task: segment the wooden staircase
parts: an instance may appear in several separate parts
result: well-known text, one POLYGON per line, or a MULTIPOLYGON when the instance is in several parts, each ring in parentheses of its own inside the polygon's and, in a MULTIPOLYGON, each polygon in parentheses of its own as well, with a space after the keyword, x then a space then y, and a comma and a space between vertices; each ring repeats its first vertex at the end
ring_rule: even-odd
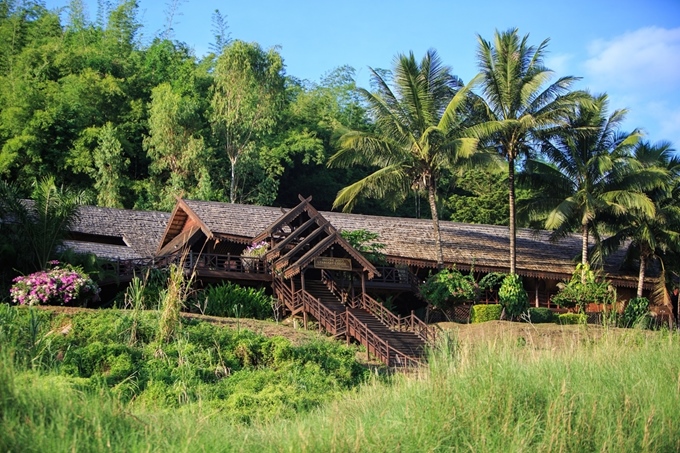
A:
MULTIPOLYGON (((334 336, 345 336, 348 341, 353 338, 366 347, 368 353, 374 355, 387 365, 393 367, 418 366, 424 359, 427 342, 434 342, 435 330, 426 325, 412 314, 405 318, 398 317, 387 310, 380 304, 366 295, 352 299, 340 291, 330 281, 306 280, 304 290, 299 290, 292 294, 289 288, 281 284, 274 286, 275 291, 291 313, 305 313, 314 317, 327 332, 334 336)), ((302 283, 298 280, 295 286, 300 287, 302 283)))

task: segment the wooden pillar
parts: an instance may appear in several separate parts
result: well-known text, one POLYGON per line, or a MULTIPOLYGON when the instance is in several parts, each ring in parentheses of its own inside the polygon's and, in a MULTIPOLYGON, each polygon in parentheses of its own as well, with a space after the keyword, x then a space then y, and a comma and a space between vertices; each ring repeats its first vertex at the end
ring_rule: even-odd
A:
POLYGON ((302 270, 300 274, 301 278, 301 289, 304 290, 306 289, 305 284, 305 273, 306 269, 304 270, 302 270))
POLYGON ((535 287, 535 307, 539 307, 539 288, 540 280, 537 278, 535 278, 536 282, 535 287))
POLYGON ((308 318, 307 312, 303 310, 303 325, 305 330, 307 330, 308 318))
POLYGON ((364 296, 366 292, 365 281, 365 271, 362 271, 361 273, 361 277, 362 295, 362 301, 364 296))

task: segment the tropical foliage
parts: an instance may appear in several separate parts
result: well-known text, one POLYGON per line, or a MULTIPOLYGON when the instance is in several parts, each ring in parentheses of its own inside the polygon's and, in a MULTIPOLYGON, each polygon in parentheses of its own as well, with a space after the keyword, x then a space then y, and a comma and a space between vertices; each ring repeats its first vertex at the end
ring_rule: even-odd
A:
POLYGON ((509 274, 504 278, 498 291, 499 299, 500 303, 503 307, 505 314, 511 318, 516 318, 527 311, 529 307, 528 296, 526 290, 525 290, 520 276, 516 274, 509 274))
POLYGON ((395 207, 401 204, 413 190, 426 192, 433 223, 438 263, 442 266, 444 261, 439 226, 439 212, 437 196, 437 182, 444 171, 457 171, 474 160, 479 140, 477 125, 474 115, 466 115, 471 103, 471 90, 475 80, 465 86, 441 61, 436 52, 431 50, 418 63, 413 54, 397 56, 390 77, 373 69, 371 73, 376 92, 360 89, 376 127, 375 132, 351 131, 344 134, 339 141, 340 151, 330 159, 329 164, 335 167, 367 166, 376 169, 372 174, 340 190, 333 207, 343 206, 347 211, 352 209, 360 197, 383 199, 390 205, 395 207))
POLYGON ((516 266, 516 253, 515 172, 516 160, 531 151, 531 140, 537 132, 557 124, 562 114, 570 108, 579 96, 578 92, 568 92, 569 88, 577 79, 571 76, 560 77, 555 82, 548 84, 553 72, 543 65, 548 39, 544 40, 536 47, 529 44, 527 35, 520 37, 517 29, 510 29, 503 32, 496 32, 492 41, 487 41, 478 35, 478 62, 481 74, 481 95, 485 102, 492 120, 499 122, 502 127, 491 139, 489 145, 500 152, 508 160, 508 169, 510 245, 510 273, 514 275, 516 266))
POLYGON ((462 274, 456 267, 449 269, 444 269, 431 276, 421 285, 419 289, 421 297, 434 307, 442 309, 447 309, 458 303, 467 302, 473 302, 478 299, 479 291, 479 286, 475 280, 472 272, 466 275, 462 274))
POLYGON ((552 297, 551 301, 561 307, 577 308, 579 312, 584 312, 586 305, 590 303, 611 305, 616 301, 616 295, 615 291, 607 281, 587 264, 579 264, 569 282, 562 284, 558 293, 552 297))

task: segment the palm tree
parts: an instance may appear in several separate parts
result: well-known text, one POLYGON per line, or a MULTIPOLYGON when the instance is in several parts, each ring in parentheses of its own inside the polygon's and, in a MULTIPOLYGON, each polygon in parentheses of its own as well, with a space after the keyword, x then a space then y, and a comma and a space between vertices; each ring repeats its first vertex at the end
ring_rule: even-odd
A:
MULTIPOLYGON (((603 240, 601 253, 606 254, 620 247, 626 240, 630 240, 628 256, 636 255, 639 259, 639 272, 637 296, 642 297, 647 265, 653 259, 660 259, 669 251, 680 252, 680 206, 677 201, 680 194, 680 185, 677 178, 680 174, 680 158, 676 156, 669 142, 663 142, 653 145, 646 141, 638 144, 634 151, 633 156, 637 163, 648 173, 655 173, 657 185, 648 185, 645 191, 655 206, 655 215, 651 216, 640 209, 631 209, 616 217, 612 223, 613 235, 603 240)), ((659 295, 665 294, 665 276, 662 275, 659 295)))
POLYGON ((482 156, 477 150, 478 139, 485 130, 492 130, 493 124, 476 124, 460 112, 471 111, 471 88, 478 80, 474 79, 465 87, 457 77, 452 75, 449 67, 443 65, 434 50, 428 50, 419 65, 413 54, 396 56, 393 74, 386 74, 371 69, 372 81, 377 91, 373 93, 363 89, 359 90, 367 102, 375 123, 376 131, 371 133, 356 131, 346 132, 339 141, 340 150, 330 159, 329 166, 346 167, 361 165, 379 168, 368 176, 344 188, 337 195, 333 208, 343 206, 345 211, 351 210, 360 196, 386 199, 395 207, 404 200, 413 189, 426 191, 433 221, 438 266, 444 266, 437 203, 437 183, 442 171, 461 167, 482 156), (392 75, 392 88, 385 79, 392 75))
POLYGON ((578 92, 569 92, 569 87, 578 79, 571 76, 563 77, 544 88, 553 72, 543 66, 543 59, 548 40, 544 40, 538 47, 530 46, 527 35, 520 39, 517 28, 502 32, 496 31, 493 42, 486 41, 478 34, 478 61, 483 78, 481 84, 483 98, 487 105, 491 119, 501 122, 504 128, 495 135, 494 148, 508 160, 510 252, 510 273, 514 275, 516 268, 516 221, 515 198, 515 160, 529 151, 534 132, 542 130, 555 124, 563 113, 573 105, 580 95, 578 92))
POLYGON ((45 269, 49 260, 53 257, 58 247, 64 240, 69 230, 78 219, 78 207, 85 202, 84 192, 75 192, 63 187, 56 187, 54 178, 49 177, 35 183, 32 203, 22 199, 16 187, 4 181, 0 181, 0 216, 1 222, 6 231, 3 235, 9 246, 15 249, 19 270, 31 272, 45 269))
POLYGON ((529 159, 521 180, 527 180, 541 195, 528 203, 528 207, 535 216, 547 213, 544 227, 553 231, 551 239, 555 240, 568 235, 571 231, 580 230, 582 237, 581 264, 588 264, 589 236, 593 234, 599 243, 600 238, 596 223, 601 215, 611 213, 617 215, 635 210, 647 216, 654 216, 654 204, 641 189, 657 185, 660 172, 650 168, 642 169, 631 155, 632 149, 639 139, 640 132, 620 133, 617 128, 625 118, 626 110, 617 110, 607 116, 608 99, 606 94, 581 100, 563 119, 561 126, 539 134, 542 153, 548 161, 529 159))

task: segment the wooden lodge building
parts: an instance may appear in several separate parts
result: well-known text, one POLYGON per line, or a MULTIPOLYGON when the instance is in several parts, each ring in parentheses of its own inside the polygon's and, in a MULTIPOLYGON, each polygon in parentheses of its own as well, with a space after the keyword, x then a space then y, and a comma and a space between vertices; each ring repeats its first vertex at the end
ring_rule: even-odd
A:
MULTIPOLYGON (((421 280, 437 268, 432 220, 350 214, 334 212, 318 212, 312 207, 311 199, 304 200, 293 209, 179 199, 172 213, 153 211, 140 211, 84 206, 80 210, 80 217, 65 245, 79 253, 93 253, 101 258, 115 260, 144 260, 174 253, 188 245, 196 254, 238 257, 254 242, 265 239, 263 233, 269 231, 274 223, 292 211, 310 211, 339 231, 363 229, 378 234, 389 266, 402 271, 406 269, 421 280)), ((522 277, 533 306, 550 306, 549 297, 556 292, 556 283, 570 279, 581 252, 581 237, 575 234, 554 243, 549 241, 549 231, 517 229, 517 273, 522 277)), ((445 267, 455 266, 462 271, 473 269, 482 275, 489 272, 508 272, 508 227, 440 221, 445 267)), ((620 299, 633 297, 637 286, 637 271, 624 268, 625 249, 607 258, 603 270, 614 286, 620 299)), ((213 276, 257 280, 261 277, 239 275, 233 276, 219 272, 213 276)), ((382 278, 366 280, 367 286, 380 289, 378 282, 391 277, 380 274, 382 278)), ((653 279, 649 278, 644 290, 652 289, 653 279)))
MULTIPOLYGON (((437 266, 432 220, 361 215, 316 211, 309 198, 300 198, 300 203, 292 209, 179 199, 172 213, 126 210, 84 206, 66 244, 76 252, 89 252, 115 263, 118 282, 128 279, 143 267, 165 265, 184 256, 184 266, 195 271, 201 284, 227 280, 270 288, 287 313, 313 319, 330 334, 360 341, 368 350, 390 365, 404 365, 418 360, 426 342, 434 336, 432 329, 422 322, 424 304, 416 295, 417 284, 425 279, 437 266), (388 265, 377 268, 352 247, 339 233, 344 230, 366 230, 378 234, 388 265), (390 295, 400 315, 395 315, 373 299, 390 295), (244 252, 255 244, 259 245, 260 256, 244 256, 244 252), (417 317, 412 311, 422 309, 417 317)), ((557 291, 557 283, 569 279, 580 256, 581 238, 575 235, 552 244, 548 239, 550 232, 519 229, 517 235, 517 272, 522 278, 533 306, 552 307, 549 297, 557 291)), ((475 225, 441 221, 441 228, 445 265, 480 274, 508 271, 508 227, 475 225)), ((609 256, 603 269, 622 300, 634 296, 637 285, 637 272, 626 272, 622 267, 625 251, 609 256)), ((651 280, 645 288, 650 291, 651 280)))

